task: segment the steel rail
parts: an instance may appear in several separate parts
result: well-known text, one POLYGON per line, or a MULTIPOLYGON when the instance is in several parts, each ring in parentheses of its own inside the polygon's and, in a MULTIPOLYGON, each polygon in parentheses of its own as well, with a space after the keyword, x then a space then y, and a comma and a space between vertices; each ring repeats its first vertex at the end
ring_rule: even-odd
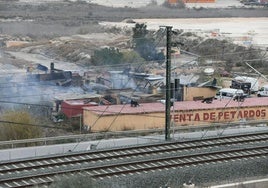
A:
MULTIPOLYGON (((268 146, 263 146, 256 148, 250 148, 234 150, 231 150, 216 152, 197 154, 189 155, 174 157, 170 157, 158 159, 141 161, 131 162, 124 164, 124 167, 127 168, 126 166, 134 166, 140 168, 122 171, 117 169, 122 165, 118 164, 111 167, 109 166, 105 167, 101 167, 101 169, 95 174, 90 171, 91 176, 95 178, 106 177, 123 174, 125 174, 143 171, 157 170, 161 169, 186 166, 217 162, 222 161, 232 160, 245 158, 265 156, 266 158, 268 155, 268 146), (106 168, 114 172, 104 172, 106 168), (148 164, 153 164, 149 167, 148 164)), ((95 173, 96 171, 98 169, 95 169, 95 173)))
POLYGON ((49 184, 55 181, 55 176, 71 173, 87 172, 91 177, 96 179, 101 178, 131 174, 163 169, 175 169, 186 166, 199 165, 225 161, 246 159, 250 158, 263 157, 267 158, 268 154, 268 146, 261 146, 257 147, 248 148, 240 149, 236 149, 214 152, 209 152, 205 153, 195 154, 180 156, 175 156, 156 159, 151 159, 136 161, 126 162, 118 164, 114 164, 102 166, 92 167, 84 167, 76 169, 63 170, 55 172, 47 172, 37 174, 34 170, 32 174, 15 177, 4 178, 0 180, 0 187, 4 188, 8 187, 10 188, 27 187, 44 184, 49 184))
POLYGON ((78 164, 84 162, 101 161, 114 159, 126 157, 135 157, 145 155, 155 155, 161 153, 165 153, 177 151, 182 151, 195 149, 199 148, 216 147, 228 145, 233 145, 249 143, 264 142, 268 140, 268 133, 264 134, 253 134, 242 136, 232 136, 225 137, 221 139, 218 138, 192 141, 181 142, 163 143, 146 146, 138 146, 127 148, 119 148, 111 150, 97 151, 71 154, 59 156, 55 156, 43 158, 38 158, 14 161, 11 161, 0 163, 0 178, 5 173, 17 172, 33 169, 43 168, 47 167, 72 164, 78 164))

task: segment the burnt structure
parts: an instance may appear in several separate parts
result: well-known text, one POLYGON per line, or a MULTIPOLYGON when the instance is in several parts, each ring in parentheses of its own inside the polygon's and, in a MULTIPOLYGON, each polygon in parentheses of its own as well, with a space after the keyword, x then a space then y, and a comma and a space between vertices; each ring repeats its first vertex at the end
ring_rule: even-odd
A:
POLYGON ((51 63, 50 66, 50 71, 51 72, 47 73, 48 68, 47 70, 45 66, 39 64, 38 67, 44 71, 46 71, 46 73, 44 74, 39 74, 29 75, 27 76, 35 79, 38 81, 57 81, 56 84, 60 86, 70 86, 72 83, 73 76, 71 71, 66 71, 58 69, 57 70, 54 66, 54 63, 51 63))

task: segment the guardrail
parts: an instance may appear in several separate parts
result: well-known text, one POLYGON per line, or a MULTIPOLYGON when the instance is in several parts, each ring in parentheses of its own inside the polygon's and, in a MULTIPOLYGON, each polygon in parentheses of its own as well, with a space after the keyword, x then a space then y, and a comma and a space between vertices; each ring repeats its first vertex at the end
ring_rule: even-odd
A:
MULTIPOLYGON (((164 134, 165 129, 150 129, 148 130, 133 130, 129 131, 107 132, 102 132, 85 134, 69 135, 65 136, 49 137, 30 139, 17 140, 3 141, 0 142, 0 149, 18 148, 20 147, 37 146, 48 145, 59 144, 74 143, 84 141, 90 141, 103 139, 114 138, 131 137, 144 136, 152 134, 164 134)), ((174 133, 183 132, 191 132, 198 131, 206 129, 207 130, 212 130, 216 128, 226 128, 230 126, 234 127, 244 125, 256 125, 265 124, 267 127, 267 121, 252 121, 248 122, 236 122, 228 123, 222 124, 224 123, 218 123, 206 125, 192 126, 181 126, 173 128, 171 127, 170 131, 174 133)))

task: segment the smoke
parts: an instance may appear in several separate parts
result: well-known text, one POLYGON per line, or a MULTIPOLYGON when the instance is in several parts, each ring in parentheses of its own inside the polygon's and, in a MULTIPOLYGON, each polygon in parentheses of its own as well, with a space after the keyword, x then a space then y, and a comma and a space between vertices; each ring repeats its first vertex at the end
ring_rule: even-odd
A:
POLYGON ((55 81, 40 81, 29 75, 25 73, 21 73, 19 74, 7 74, 0 78, 0 86, 1 90, 0 97, 0 104, 2 110, 19 109, 24 108, 35 112, 36 113, 42 113, 42 108, 46 109, 51 109, 53 106, 54 97, 59 94, 66 93, 74 94, 85 93, 80 87, 61 87, 57 86, 55 81))
POLYGON ((113 89, 121 89, 130 88, 134 89, 136 88, 136 84, 133 79, 127 76, 127 75, 116 73, 112 73, 111 76, 111 83, 113 87, 113 89))

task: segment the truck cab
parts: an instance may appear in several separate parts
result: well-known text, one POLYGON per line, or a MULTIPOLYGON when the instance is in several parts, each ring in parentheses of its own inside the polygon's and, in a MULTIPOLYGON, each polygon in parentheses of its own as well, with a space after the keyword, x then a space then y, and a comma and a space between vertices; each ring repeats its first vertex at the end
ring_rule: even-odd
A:
POLYGON ((260 97, 268 97, 268 85, 264 85, 266 86, 261 87, 259 91, 257 92, 257 96, 260 97))

